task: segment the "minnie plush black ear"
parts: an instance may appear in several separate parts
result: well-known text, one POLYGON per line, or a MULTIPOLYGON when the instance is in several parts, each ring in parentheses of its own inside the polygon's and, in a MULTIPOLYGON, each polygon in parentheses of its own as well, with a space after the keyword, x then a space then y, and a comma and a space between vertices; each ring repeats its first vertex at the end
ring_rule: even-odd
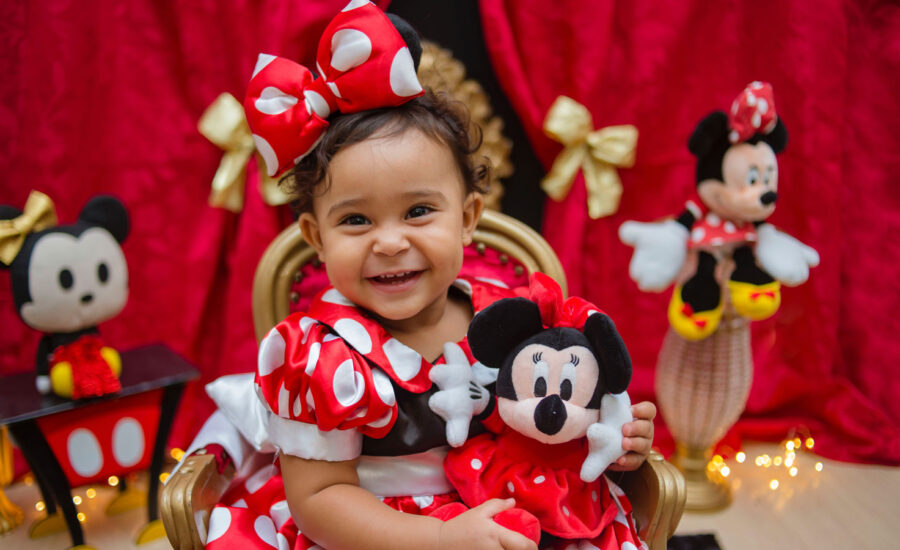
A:
POLYGON ((729 131, 727 114, 722 111, 714 111, 700 121, 690 138, 688 144, 688 148, 691 153, 698 157, 703 157, 712 151, 714 147, 721 147, 724 141, 727 145, 727 135, 729 131))
POLYGON ((543 330, 539 307, 535 303, 523 298, 506 298, 498 301, 476 314, 470 324, 467 336, 470 349, 477 360, 490 368, 501 368, 505 359, 516 346, 531 336, 543 330))
POLYGON ((127 211, 122 203, 114 197, 106 195, 99 195, 90 199, 79 215, 79 220, 107 229, 120 244, 127 238, 130 231, 130 224, 127 211))
POLYGON ((767 134, 763 135, 762 140, 768 144, 776 154, 784 150, 788 142, 788 134, 785 126, 780 117, 779 117, 773 130, 767 134))
POLYGON ((595 313, 588 318, 584 327, 584 333, 594 350, 603 377, 607 385, 606 390, 611 393, 620 393, 626 390, 630 382, 632 371, 632 364, 628 351, 613 322, 607 315, 600 313, 595 313))
POLYGON ((401 36, 406 43, 414 63, 414 68, 418 70, 422 52, 422 48, 419 36, 416 30, 406 21, 397 15, 390 13, 385 14, 398 31, 401 36))

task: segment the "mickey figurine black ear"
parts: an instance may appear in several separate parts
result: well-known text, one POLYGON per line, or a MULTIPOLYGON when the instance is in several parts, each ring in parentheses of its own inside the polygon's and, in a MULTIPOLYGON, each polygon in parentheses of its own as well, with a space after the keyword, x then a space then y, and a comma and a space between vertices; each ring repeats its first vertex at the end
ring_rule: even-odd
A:
POLYGON ((31 193, 23 211, 8 206, 0 207, 0 264, 10 269, 13 300, 18 314, 25 324, 44 333, 36 352, 37 389, 42 393, 53 393, 66 398, 92 397, 118 391, 121 387, 118 378, 121 368, 119 354, 100 339, 97 325, 117 315, 125 305, 128 295, 128 269, 120 244, 129 234, 129 221, 126 209, 118 199, 108 196, 95 196, 84 206, 77 221, 69 225, 57 225, 52 201, 45 195, 36 191, 31 193))

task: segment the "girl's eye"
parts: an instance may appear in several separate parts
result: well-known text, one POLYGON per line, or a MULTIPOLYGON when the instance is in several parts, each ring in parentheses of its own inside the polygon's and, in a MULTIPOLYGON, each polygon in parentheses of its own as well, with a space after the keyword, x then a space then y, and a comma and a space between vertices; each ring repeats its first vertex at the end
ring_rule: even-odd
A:
POLYGON ((407 218, 415 218, 420 217, 432 212, 432 209, 429 207, 421 205, 417 205, 410 209, 407 215, 407 218))
POLYGON ((341 220, 341 225, 363 225, 368 223, 368 220, 364 216, 360 215, 349 215, 341 220))

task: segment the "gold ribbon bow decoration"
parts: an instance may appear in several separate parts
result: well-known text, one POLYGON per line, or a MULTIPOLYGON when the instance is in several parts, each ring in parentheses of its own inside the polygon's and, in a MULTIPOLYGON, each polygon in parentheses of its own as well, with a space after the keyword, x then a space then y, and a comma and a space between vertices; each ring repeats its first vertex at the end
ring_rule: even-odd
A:
POLYGON ((42 230, 57 224, 57 218, 53 202, 46 194, 32 190, 25 204, 23 213, 15 218, 6 220, 0 220, 0 262, 6 265, 10 265, 18 254, 26 238, 30 233, 42 230))
POLYGON ((634 165, 638 131, 634 125, 620 125, 594 130, 592 117, 587 108, 569 97, 559 96, 549 110, 544 122, 545 134, 564 145, 563 151, 557 156, 550 171, 541 182, 542 189, 554 200, 560 201, 569 193, 579 168, 583 171, 587 192, 588 213, 591 218, 595 219, 612 214, 617 210, 622 192, 622 184, 615 167, 629 168, 634 165))
MULTIPOLYGON (((198 123, 198 131, 210 141, 225 151, 212 182, 212 187, 209 202, 211 206, 225 208, 233 212, 239 212, 243 209, 247 162, 256 150, 242 105, 231 94, 223 93, 217 97, 203 113, 198 123)), ((260 178, 260 193, 266 204, 277 206, 290 202, 291 198, 278 187, 278 180, 268 177, 261 159, 258 163, 260 178)))

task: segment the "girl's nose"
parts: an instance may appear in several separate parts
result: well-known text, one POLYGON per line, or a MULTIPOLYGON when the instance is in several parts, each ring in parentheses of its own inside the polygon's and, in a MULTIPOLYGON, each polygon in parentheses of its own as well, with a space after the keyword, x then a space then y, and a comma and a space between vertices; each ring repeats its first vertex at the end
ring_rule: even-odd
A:
POLYGON ((377 232, 373 246, 373 253, 388 256, 394 256, 410 248, 409 242, 403 231, 393 226, 382 228, 377 232))

